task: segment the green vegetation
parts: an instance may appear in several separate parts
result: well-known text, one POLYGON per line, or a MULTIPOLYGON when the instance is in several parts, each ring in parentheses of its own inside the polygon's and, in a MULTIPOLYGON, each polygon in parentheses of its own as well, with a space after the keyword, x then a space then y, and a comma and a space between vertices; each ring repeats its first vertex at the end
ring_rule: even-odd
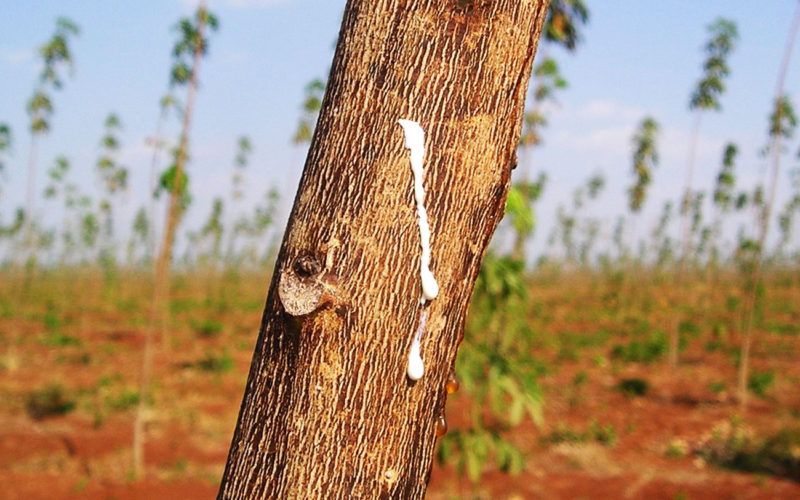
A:
POLYGON ((716 427, 699 447, 697 453, 710 463, 723 467, 741 471, 785 477, 796 481, 800 480, 800 427, 787 427, 765 437, 755 436, 752 431, 736 422, 716 427))
POLYGON ((58 384, 51 384, 39 389, 35 390, 27 395, 25 403, 26 412, 32 419, 39 420, 50 417, 64 415, 74 410, 76 404, 72 395, 62 386, 58 384))
POLYGON ((639 378, 627 378, 620 381, 617 386, 620 392, 629 397, 642 397, 646 395, 650 389, 650 385, 646 380, 639 378))
POLYGON ((751 373, 748 380, 748 390, 757 396, 763 398, 767 397, 767 392, 773 384, 775 380, 775 373, 771 371, 764 372, 756 371, 751 373))
POLYGON ((612 425, 607 425, 603 426, 592 420, 586 430, 581 431, 571 427, 561 424, 548 434, 543 437, 541 441, 542 444, 577 443, 588 443, 595 442, 607 446, 613 446, 617 441, 617 433, 615 429, 612 425))

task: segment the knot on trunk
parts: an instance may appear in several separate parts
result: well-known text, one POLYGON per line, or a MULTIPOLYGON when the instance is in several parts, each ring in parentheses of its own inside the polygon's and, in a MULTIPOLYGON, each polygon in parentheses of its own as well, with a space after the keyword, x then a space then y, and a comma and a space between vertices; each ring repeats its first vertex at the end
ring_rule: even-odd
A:
POLYGON ((326 304, 339 304, 338 279, 334 274, 326 272, 320 259, 314 254, 307 252, 303 252, 291 262, 281 273, 278 289, 279 298, 286 312, 293 316, 303 316, 311 313, 326 304))

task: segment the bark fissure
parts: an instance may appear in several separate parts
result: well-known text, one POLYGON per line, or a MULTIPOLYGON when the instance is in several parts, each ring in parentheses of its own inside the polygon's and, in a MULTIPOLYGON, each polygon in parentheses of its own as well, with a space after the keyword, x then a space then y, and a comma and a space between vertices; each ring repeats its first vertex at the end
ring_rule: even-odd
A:
POLYGON ((521 127, 522 108, 534 51, 546 10, 546 1, 350 0, 347 7, 321 113, 269 291, 264 316, 219 498, 422 498, 431 469, 437 419, 445 403, 444 387, 463 333, 466 311, 482 256, 503 213, 512 160, 521 127), (407 356, 420 314, 420 250, 411 171, 398 118, 416 120, 425 131, 425 201, 431 227, 432 270, 441 288, 438 298, 427 305, 428 328, 421 342, 426 375, 415 383, 406 378, 407 356))

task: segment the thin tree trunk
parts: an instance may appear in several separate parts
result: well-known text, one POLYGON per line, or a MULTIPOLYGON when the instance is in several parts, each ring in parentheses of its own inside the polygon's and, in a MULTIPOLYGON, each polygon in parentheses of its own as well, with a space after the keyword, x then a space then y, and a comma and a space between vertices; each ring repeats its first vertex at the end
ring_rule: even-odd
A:
MULTIPOLYGON (((691 222, 692 188, 700 123, 702 112, 698 110, 694 120, 690 137, 689 151, 683 195, 679 208, 679 212, 681 216, 681 253, 676 280, 675 293, 677 293, 675 305, 685 302, 687 293, 686 284, 687 274, 690 263, 690 255, 692 251, 691 236, 691 222)), ((673 373, 673 380, 678 365, 680 332, 680 312, 676 312, 671 321, 670 332, 668 344, 668 364, 673 373)))
MULTIPOLYGON (((177 226, 181 216, 181 183, 185 182, 184 177, 185 164, 188 153, 188 141, 190 132, 197 82, 197 75, 202 55, 198 49, 194 56, 193 69, 188 88, 187 99, 182 122, 182 130, 179 142, 175 173, 172 190, 169 199, 164 231, 164 236, 155 267, 155 286, 160 289, 159 294, 164 301, 168 300, 169 296, 170 274, 172 254, 177 226)), ((200 33, 197 38, 199 46, 202 37, 202 23, 200 23, 200 33)))
POLYGON ((34 223, 36 171, 38 147, 38 136, 36 132, 31 132, 31 139, 28 162, 26 198, 26 206, 24 234, 24 250, 25 280, 25 289, 27 290, 30 284, 32 277, 32 268, 29 268, 29 264, 33 264, 36 251, 34 247, 34 223))
POLYGON ((547 1, 350 0, 347 5, 324 103, 273 276, 243 402, 218 498, 233 499, 279 498, 283 499, 422 498, 431 469, 437 422, 445 403, 445 384, 462 336, 466 312, 482 256, 503 213, 512 161, 520 133, 523 105, 536 46, 546 12, 547 1), (412 173, 399 119, 417 120, 425 132, 425 202, 431 225, 432 270, 440 286, 439 296, 423 307, 420 303, 420 237, 414 203, 412 173), (410 346, 421 319, 427 316, 427 330, 420 341, 426 374, 415 383, 406 374, 410 346))
POLYGON ((162 133, 163 123, 166 118, 166 108, 162 108, 157 121, 153 145, 154 150, 151 160, 149 178, 149 184, 150 188, 149 197, 148 217, 150 226, 147 237, 146 250, 147 256, 152 260, 155 256, 157 227, 156 220, 156 210, 157 206, 155 194, 157 187, 157 172, 159 161, 160 148, 162 147, 162 133))
MULTIPOLYGON (((757 300, 758 286, 762 277, 764 248, 767 240, 772 209, 774 202, 780 169, 780 163, 782 152, 782 135, 779 130, 774 139, 772 146, 772 168, 768 195, 759 222, 759 238, 753 271, 751 275, 751 286, 745 301, 742 347, 738 375, 738 402, 741 410, 746 410, 748 399, 748 385, 750 358, 752 343, 754 315, 757 300)), ((779 101, 784 96, 785 77, 791 58, 792 50, 800 25, 800 2, 798 2, 784 52, 778 75, 775 96, 775 105, 779 106, 779 101)), ((780 113, 782 108, 777 106, 777 123, 781 123, 780 113)))
MULTIPOLYGON (((198 21, 198 32, 195 42, 195 50, 192 69, 188 87, 186 106, 184 112, 174 180, 169 200, 164 237, 160 251, 154 267, 153 288, 150 321, 145 333, 140 380, 139 400, 134 421, 133 452, 133 461, 134 475, 140 479, 145 473, 146 416, 152 372, 153 347, 153 334, 158 324, 164 341, 167 320, 170 282, 170 267, 175 233, 180 216, 181 183, 188 150, 188 141, 202 51, 204 21, 198 21)), ((205 10, 205 0, 201 0, 197 10, 205 10)))

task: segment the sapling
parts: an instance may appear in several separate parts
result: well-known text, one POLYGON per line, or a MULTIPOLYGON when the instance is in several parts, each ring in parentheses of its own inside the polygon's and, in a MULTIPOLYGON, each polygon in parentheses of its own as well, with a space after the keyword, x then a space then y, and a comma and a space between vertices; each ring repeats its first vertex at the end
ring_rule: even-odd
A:
MULTIPOLYGON (((780 169, 780 163, 784 150, 781 141, 792 138, 797 126, 797 120, 792 103, 788 96, 782 94, 783 82, 781 77, 778 87, 779 91, 773 105, 773 110, 769 116, 768 143, 765 150, 772 158, 772 166, 767 197, 761 189, 754 197, 754 203, 758 209, 758 236, 752 247, 752 261, 749 266, 750 272, 743 311, 743 334, 738 377, 738 395, 740 407, 746 410, 748 399, 748 382, 750 355, 753 333, 753 325, 761 283, 765 247, 769 230, 771 214, 774 203, 780 169)), ((793 40, 797 30, 796 22, 790 36, 793 40)), ((800 17, 800 5, 796 16, 800 17)), ((788 65, 788 54, 784 62, 788 65)))
POLYGON ((721 110, 720 98, 726 89, 725 82, 730 73, 728 58, 734 49, 738 39, 738 29, 733 21, 723 18, 719 18, 706 28, 710 36, 704 47, 705 52, 707 57, 702 66, 703 72, 690 97, 689 108, 695 115, 691 135, 683 196, 681 204, 682 226, 682 262, 679 276, 684 272, 684 260, 689 257, 691 241, 690 222, 691 194, 695 160, 701 118, 705 112, 721 110))
POLYGON ((769 230, 770 218, 779 176, 781 159, 784 152, 782 141, 792 137, 797 125, 797 120, 791 100, 784 92, 785 79, 791 57, 792 50, 800 25, 800 2, 796 7, 778 74, 773 109, 769 117, 768 143, 764 153, 771 155, 772 163, 769 193, 763 208, 759 222, 759 234, 756 250, 756 256, 750 279, 751 286, 748 292, 743 310, 743 335, 738 377, 738 393, 740 406, 743 410, 747 408, 749 365, 753 332, 752 328, 763 263, 763 254, 769 230))
MULTIPOLYGON (((709 38, 704 46, 706 57, 702 66, 703 72, 690 96, 688 109, 694 113, 694 120, 689 141, 689 151, 684 186, 679 207, 681 218, 681 233, 682 245, 678 272, 676 277, 680 295, 684 295, 683 286, 689 258, 692 251, 691 246, 693 237, 698 231, 698 217, 700 213, 697 193, 693 193, 692 188, 696 152, 700 129, 700 121, 705 112, 721 110, 720 98, 726 89, 725 82, 730 73, 728 59, 738 40, 738 29, 733 21, 723 18, 719 18, 707 27, 709 38)), ((678 361, 678 329, 679 321, 676 317, 670 329, 668 362, 671 368, 676 368, 678 361)))
MULTIPOLYGON (((582 227, 583 231, 583 236, 578 253, 580 265, 587 268, 590 264, 590 259, 599 234, 601 224, 599 218, 595 217, 585 217, 582 227)), ((587 182, 586 187, 586 193, 589 201, 596 200, 604 190, 605 186, 605 177, 599 172, 592 175, 587 182)))
POLYGON ((776 250, 776 258, 781 260, 785 264, 786 256, 786 248, 790 243, 792 238, 797 212, 800 211, 800 169, 794 169, 791 173, 790 182, 791 180, 792 192, 790 198, 786 201, 783 208, 778 217, 779 227, 781 234, 776 250))
POLYGON ((252 214, 246 220, 244 233, 250 242, 244 245, 241 253, 243 262, 249 261, 254 265, 264 265, 274 258, 274 245, 264 239, 273 223, 280 199, 279 193, 274 187, 265 192, 261 199, 253 208, 252 214), (259 251, 263 252, 260 256, 259 251))
POLYGON ((599 232, 599 219, 591 217, 582 218, 587 202, 595 200, 605 187, 605 180, 601 173, 595 173, 585 183, 574 190, 572 194, 572 203, 569 210, 562 205, 557 208, 556 222, 548 242, 552 247, 557 240, 563 249, 565 263, 572 265, 587 265, 599 232))
POLYGON ((634 183, 628 190, 628 204, 630 211, 634 215, 632 235, 632 249, 636 246, 637 239, 636 230, 638 218, 647 196, 647 189, 652 181, 652 171, 658 164, 659 159, 658 155, 657 142, 659 131, 659 124, 650 116, 643 118, 633 135, 632 141, 633 145, 632 170, 634 177, 634 183))
POLYGON ((170 193, 164 229, 164 236, 155 265, 151 325, 146 331, 140 385, 141 396, 137 409, 134 425, 133 448, 133 464, 135 477, 142 477, 145 463, 144 452, 144 422, 147 396, 149 392, 152 351, 152 332, 157 314, 161 319, 162 333, 165 327, 170 283, 170 270, 175 233, 187 200, 188 190, 188 179, 185 173, 185 166, 188 156, 190 131, 201 60, 208 50, 207 30, 216 31, 219 23, 216 16, 207 10, 205 1, 201 0, 193 18, 182 18, 175 28, 180 36, 173 49, 173 65, 170 72, 170 87, 187 86, 186 105, 183 112, 181 132, 174 163, 161 177, 161 186, 168 188, 170 193))
POLYGON ((646 117, 640 123, 632 139, 634 147, 633 162, 634 185, 628 190, 629 198, 629 209, 634 213, 640 212, 646 198, 647 188, 650 184, 652 179, 652 169, 658 165, 657 137, 659 130, 658 123, 651 117, 646 117))
POLYGON ((159 165, 161 153, 167 148, 167 142, 162 136, 162 129, 171 109, 178 113, 182 113, 180 105, 171 93, 167 92, 159 101, 159 106, 160 112, 156 123, 155 134, 147 139, 147 143, 152 146, 153 150, 150 167, 149 186, 150 191, 149 202, 148 215, 150 231, 148 235, 146 255, 148 260, 152 259, 156 251, 155 245, 156 229, 156 213, 158 182, 158 177, 157 173, 159 165))
POLYGON ((12 134, 11 129, 7 123, 0 123, 0 200, 2 200, 2 183, 5 179, 5 162, 11 151, 12 143, 12 134))
POLYGON ((152 230, 146 208, 142 205, 136 213, 132 225, 132 229, 128 244, 127 253, 127 262, 129 267, 137 267, 142 263, 150 259, 149 248, 150 235, 152 230), (137 248, 142 248, 138 254, 141 258, 137 259, 137 248))
POLYGON ((199 243, 197 250, 200 254, 201 264, 210 271, 216 269, 220 262, 222 238, 223 233, 224 203, 221 198, 215 198, 212 203, 211 211, 206 221, 200 230, 198 235, 199 243))
POLYGON ((507 213, 510 217, 514 231, 514 241, 512 249, 512 256, 519 259, 525 259, 525 243, 533 233, 535 218, 533 206, 540 197, 547 176, 541 172, 536 182, 531 182, 528 178, 531 164, 531 149, 541 143, 541 129, 547 122, 543 109, 545 103, 555 103, 555 92, 566 87, 568 82, 560 75, 556 61, 552 58, 546 57, 541 63, 537 63, 533 70, 533 82, 531 103, 523 115, 523 126, 519 147, 521 166, 521 179, 513 183, 509 193, 509 199, 507 203, 507 213))
POLYGON ((112 275, 116 260, 113 240, 114 232, 114 215, 115 195, 121 193, 127 188, 128 168, 120 163, 117 158, 120 146, 117 136, 122 126, 118 116, 111 112, 104 121, 104 134, 100 142, 101 153, 96 164, 96 167, 104 192, 99 204, 102 233, 102 243, 99 257, 107 282, 112 275))
POLYGON ((667 230, 673 217, 673 203, 670 201, 665 201, 657 224, 652 233, 653 249, 656 255, 656 259, 655 264, 657 268, 662 268, 673 261, 674 257, 674 243, 667 230))
POLYGON ((189 137, 201 59, 208 51, 208 41, 205 30, 216 31, 219 23, 216 16, 205 8, 205 2, 201 1, 193 17, 181 19, 175 28, 180 36, 173 49, 173 64, 170 74, 170 87, 187 86, 186 106, 184 110, 179 143, 172 166, 162 176, 162 186, 170 188, 170 192, 163 239, 156 265, 155 275, 156 279, 156 295, 161 298, 157 301, 162 303, 168 299, 169 280, 172 251, 176 230, 184 209, 184 192, 189 184, 184 174, 186 161, 189 155, 189 137))
POLYGON ((555 93, 567 87, 567 80, 561 75, 556 59, 547 55, 548 45, 561 46, 570 52, 574 51, 581 40, 581 29, 589 20, 589 11, 582 0, 558 0, 550 3, 544 29, 544 43, 533 69, 532 77, 531 94, 523 118, 523 128, 519 144, 520 180, 513 183, 509 193, 507 212, 511 218, 514 231, 514 241, 512 249, 512 256, 519 259, 525 259, 525 244, 533 233, 535 218, 533 206, 540 197, 546 176, 541 172, 536 182, 529 181, 531 162, 532 148, 541 144, 541 129, 548 124, 544 109, 547 104, 556 104, 555 93))
MULTIPOLYGON (((6 172, 5 163, 10 154, 13 140, 12 132, 10 126, 6 123, 0 123, 0 201, 2 200, 3 190, 3 183, 6 179, 6 172)), ((15 234, 16 232, 12 230, 14 225, 13 223, 8 227, 4 227, 3 222, 2 213, 0 213, 0 243, 11 235, 15 234)))
POLYGON ((541 171, 534 182, 524 181, 518 181, 510 188, 506 204, 506 215, 509 219, 515 234, 514 246, 511 254, 513 258, 524 260, 524 243, 534 232, 536 225, 536 219, 534 205, 540 198, 546 185, 547 175, 541 171))
POLYGON ((718 245, 718 240, 723 228, 723 217, 731 212, 734 207, 736 178, 735 173, 735 162, 738 151, 737 145, 729 142, 725 147, 723 154, 723 158, 721 167, 716 179, 712 199, 714 211, 709 244, 711 253, 709 264, 709 269, 715 271, 718 265, 720 252, 718 245))
POLYGON ((230 235, 228 238, 228 247, 226 251, 226 259, 230 265, 234 257, 238 237, 247 229, 246 224, 242 224, 244 217, 237 209, 245 195, 242 189, 244 180, 244 171, 249 162, 249 158, 252 152, 252 144, 247 136, 241 136, 237 141, 237 151, 234 159, 230 198, 231 216, 228 217, 227 225, 230 231, 230 235))
POLYGON ((326 82, 322 79, 317 78, 308 83, 304 90, 304 97, 301 108, 302 113, 292 140, 293 144, 307 144, 311 141, 324 94, 326 85, 326 82))
POLYGON ((67 18, 61 17, 56 20, 56 30, 52 36, 38 51, 43 63, 41 72, 33 94, 27 103, 26 109, 30 119, 30 126, 31 138, 28 163, 28 179, 27 183, 25 244, 27 253, 26 259, 35 259, 33 245, 33 236, 36 171, 38 144, 38 138, 50 130, 50 121, 54 109, 50 93, 63 87, 63 70, 71 72, 73 68, 73 59, 69 44, 71 38, 78 35, 80 31, 77 25, 67 18))
POLYGON ((71 190, 76 189, 74 185, 67 184, 66 177, 70 167, 68 159, 64 156, 60 156, 55 159, 54 163, 47 172, 48 182, 45 187, 44 194, 45 199, 54 201, 61 197, 64 205, 62 212, 63 218, 61 223, 62 251, 61 263, 66 264, 70 256, 70 252, 73 247, 72 242, 74 237, 71 230, 70 221, 68 220, 67 199, 70 195, 71 190))
POLYGON ((589 20, 589 10, 583 0, 554 0, 550 2, 548 16, 545 22, 544 33, 544 37, 546 41, 556 43, 571 51, 575 49, 581 40, 581 29, 589 20))

